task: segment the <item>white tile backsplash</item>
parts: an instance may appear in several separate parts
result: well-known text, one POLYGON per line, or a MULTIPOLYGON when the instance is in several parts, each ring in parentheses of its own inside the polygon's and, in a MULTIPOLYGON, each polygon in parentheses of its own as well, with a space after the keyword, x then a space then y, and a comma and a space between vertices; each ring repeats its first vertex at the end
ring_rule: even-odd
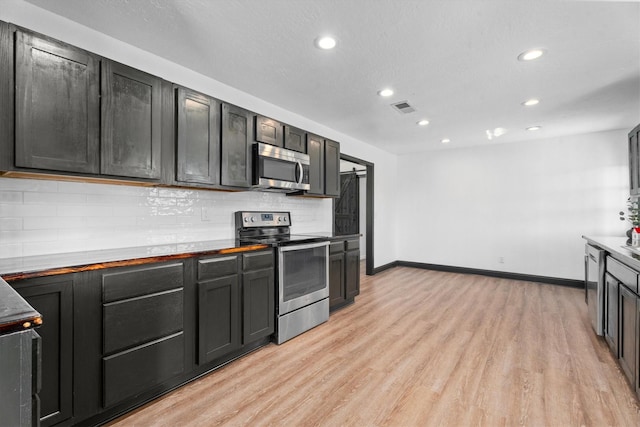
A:
POLYGON ((262 210, 291 211, 292 232, 302 233, 332 230, 331 199, 288 197, 282 193, 259 192, 224 192, 201 190, 69 182, 0 177, 0 258, 148 245, 181 243, 187 245, 191 242, 234 238, 234 212, 241 210, 262 210))

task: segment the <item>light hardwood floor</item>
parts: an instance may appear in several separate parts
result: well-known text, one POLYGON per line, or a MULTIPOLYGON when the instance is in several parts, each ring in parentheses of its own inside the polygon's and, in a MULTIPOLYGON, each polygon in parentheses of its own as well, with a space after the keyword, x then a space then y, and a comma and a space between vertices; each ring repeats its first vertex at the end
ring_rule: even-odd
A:
POLYGON ((249 426, 272 425, 301 426, 464 426, 471 425, 504 426, 524 425, 539 426, 640 426, 640 413, 638 402, 604 342, 595 336, 588 321, 583 290, 519 281, 397 267, 372 277, 362 276, 361 293, 354 304, 333 314, 328 322, 280 346, 271 344, 114 422, 113 426, 249 426))

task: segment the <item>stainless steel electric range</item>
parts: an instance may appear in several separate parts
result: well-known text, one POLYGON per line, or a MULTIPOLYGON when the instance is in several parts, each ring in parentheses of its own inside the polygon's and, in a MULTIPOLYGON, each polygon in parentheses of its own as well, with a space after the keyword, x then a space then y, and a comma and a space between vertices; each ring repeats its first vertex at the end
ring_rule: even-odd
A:
POLYGON ((235 213, 236 237, 241 244, 263 243, 276 247, 277 260, 276 277, 277 288, 276 297, 276 343, 280 344, 328 320, 329 316, 328 251, 329 242, 327 237, 290 234, 291 217, 289 212, 242 211, 235 213))

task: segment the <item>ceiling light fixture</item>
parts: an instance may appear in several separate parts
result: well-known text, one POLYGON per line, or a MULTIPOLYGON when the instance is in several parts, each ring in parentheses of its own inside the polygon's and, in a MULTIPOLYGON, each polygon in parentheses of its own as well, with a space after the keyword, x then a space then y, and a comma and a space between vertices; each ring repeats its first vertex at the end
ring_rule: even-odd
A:
POLYGON ((419 121, 418 120, 417 125, 421 126, 425 126, 429 124, 429 121, 425 119, 419 121))
POLYGON ((508 131, 506 129, 499 127, 492 130, 486 130, 486 133, 488 140, 492 140, 495 136, 495 138, 502 136, 508 131))
POLYGON ((527 128, 526 129, 526 130, 531 131, 536 131, 541 129, 541 126, 532 126, 527 128))
POLYGON ((531 49, 521 53, 518 57, 517 57, 519 61, 529 61, 534 60, 540 57, 546 53, 546 49, 537 48, 535 49, 531 49))
POLYGON ((394 93, 392 89, 386 88, 377 92, 379 96, 386 97, 392 96, 394 93))
POLYGON ((316 47, 317 47, 324 50, 328 50, 333 49, 336 45, 336 39, 330 36, 323 36, 315 39, 315 43, 316 47))
POLYGON ((450 139, 446 138, 445 138, 441 140, 441 143, 446 144, 450 142, 450 139))
POLYGON ((533 106, 539 104, 539 99, 538 99, 533 98, 521 103, 524 106, 533 106))

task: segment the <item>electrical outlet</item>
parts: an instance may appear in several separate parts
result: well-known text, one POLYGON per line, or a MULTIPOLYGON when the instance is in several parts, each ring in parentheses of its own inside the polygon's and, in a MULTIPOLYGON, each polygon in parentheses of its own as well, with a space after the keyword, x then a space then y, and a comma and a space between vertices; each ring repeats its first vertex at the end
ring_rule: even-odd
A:
POLYGON ((209 208, 205 206, 204 205, 201 209, 201 220, 204 221, 211 221, 210 212, 209 213, 209 208))
POLYGON ((499 263, 503 264, 505 261, 503 256, 500 256, 498 259, 498 263, 499 263))

